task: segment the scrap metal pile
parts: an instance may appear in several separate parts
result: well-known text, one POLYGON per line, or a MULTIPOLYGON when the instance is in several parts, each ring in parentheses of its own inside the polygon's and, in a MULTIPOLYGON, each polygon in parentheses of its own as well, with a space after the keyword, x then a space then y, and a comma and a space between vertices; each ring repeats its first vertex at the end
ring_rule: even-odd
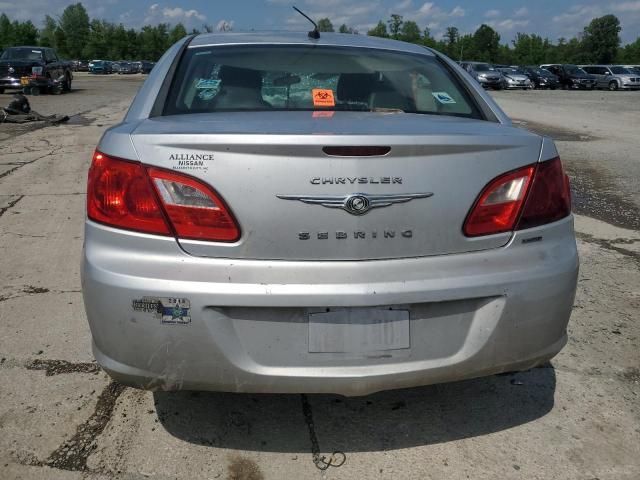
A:
POLYGON ((52 115, 46 116, 38 113, 32 110, 28 100, 23 94, 19 93, 14 95, 8 106, 0 108, 0 123, 15 123, 20 124, 32 122, 44 122, 51 125, 59 124, 69 120, 69 116, 52 115))

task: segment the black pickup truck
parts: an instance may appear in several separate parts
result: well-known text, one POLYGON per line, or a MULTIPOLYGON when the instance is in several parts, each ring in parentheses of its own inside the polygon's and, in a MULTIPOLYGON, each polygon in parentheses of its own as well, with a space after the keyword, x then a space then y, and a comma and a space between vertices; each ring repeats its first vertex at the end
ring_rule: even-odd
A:
POLYGON ((18 46, 5 49, 0 56, 0 93, 4 93, 5 89, 22 89, 25 94, 37 94, 42 92, 55 93, 70 91, 73 78, 71 62, 61 61, 54 49, 45 47, 18 46))

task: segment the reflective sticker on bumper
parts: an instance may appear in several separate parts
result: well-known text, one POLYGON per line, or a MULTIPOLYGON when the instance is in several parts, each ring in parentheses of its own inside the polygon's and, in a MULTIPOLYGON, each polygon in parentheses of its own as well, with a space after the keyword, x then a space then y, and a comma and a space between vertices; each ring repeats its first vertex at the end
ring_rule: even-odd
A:
POLYGON ((154 318, 158 319, 164 324, 188 324, 191 322, 190 307, 190 300, 183 298, 161 297, 142 297, 144 298, 132 300, 132 307, 134 311, 153 314, 154 318))

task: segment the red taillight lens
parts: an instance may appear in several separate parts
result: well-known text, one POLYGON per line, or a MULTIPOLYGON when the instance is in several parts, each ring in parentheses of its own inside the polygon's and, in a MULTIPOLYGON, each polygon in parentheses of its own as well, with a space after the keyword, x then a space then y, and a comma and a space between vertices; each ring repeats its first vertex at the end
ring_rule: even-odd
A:
POLYGON ((484 189, 467 217, 463 229, 464 234, 470 237, 488 235, 529 228, 558 220, 570 214, 571 209, 568 179, 564 173, 560 159, 555 159, 524 167, 496 178, 484 189))
POLYGON ((179 238, 188 239, 228 242, 236 241, 241 236, 235 220, 220 197, 207 185, 191 177, 165 170, 154 168, 148 168, 148 172, 159 195, 169 218, 179 238))
POLYGON ((191 177, 173 172, 151 167, 146 168, 139 163, 118 159, 96 152, 89 174, 87 206, 88 217, 97 222, 120 228, 161 235, 171 235, 176 234, 178 238, 208 241, 227 242, 236 241, 240 236, 240 231, 234 218, 220 197, 207 185, 191 177))
POLYGON ((96 151, 89 173, 87 197, 87 214, 91 220, 111 226, 148 233, 164 235, 172 235, 144 168, 138 163, 112 158, 96 151))
POLYGON ((535 170, 535 166, 527 166, 496 178, 484 189, 467 217, 463 229, 465 235, 469 237, 501 233, 513 230, 517 221, 535 170))
POLYGON ((538 164, 536 174, 521 217, 515 229, 520 230, 530 228, 559 220, 571 214, 571 195, 568 176, 564 173, 560 157, 538 164))

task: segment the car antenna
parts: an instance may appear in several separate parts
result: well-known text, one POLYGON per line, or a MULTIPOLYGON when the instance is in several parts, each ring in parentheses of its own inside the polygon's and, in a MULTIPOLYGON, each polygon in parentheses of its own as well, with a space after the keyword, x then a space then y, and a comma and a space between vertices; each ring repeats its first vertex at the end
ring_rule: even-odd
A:
POLYGON ((314 39, 319 39, 320 37, 320 32, 319 32, 317 24, 308 16, 295 6, 292 8, 308 20, 314 25, 314 30, 308 32, 308 37, 314 39))

